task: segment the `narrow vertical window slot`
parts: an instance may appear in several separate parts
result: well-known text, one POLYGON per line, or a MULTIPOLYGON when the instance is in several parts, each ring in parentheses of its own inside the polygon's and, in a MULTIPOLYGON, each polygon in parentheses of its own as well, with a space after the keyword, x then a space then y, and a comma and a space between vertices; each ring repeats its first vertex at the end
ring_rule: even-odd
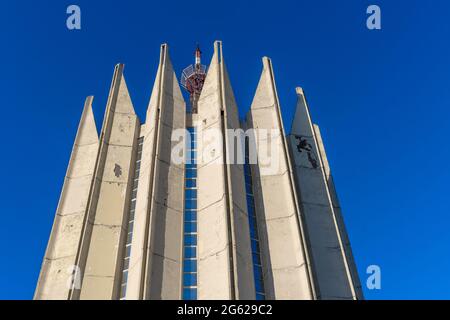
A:
POLYGON ((141 165, 143 142, 144 137, 138 138, 138 145, 136 158, 135 169, 133 180, 130 205, 128 217, 127 234, 126 239, 124 259, 123 263, 120 293, 120 300, 125 300, 126 294, 128 275, 128 271, 130 264, 130 258, 132 242, 134 221, 135 215, 136 201, 139 179, 141 165))
POLYGON ((247 201, 247 205, 249 224, 249 228, 251 243, 252 258, 254 275, 254 280, 256 295, 256 300, 265 300, 265 292, 261 260, 261 256, 257 222, 256 215, 254 196, 253 191, 253 184, 251 170, 251 166, 249 160, 249 142, 247 137, 245 143, 245 160, 244 169, 246 193, 247 201))
POLYGON ((187 157, 185 167, 185 180, 184 197, 185 201, 184 210, 184 228, 183 267, 183 289, 182 296, 184 300, 197 300, 197 240, 197 162, 197 152, 196 143, 197 139, 195 127, 188 127, 187 129, 189 136, 186 140, 186 153, 187 157))

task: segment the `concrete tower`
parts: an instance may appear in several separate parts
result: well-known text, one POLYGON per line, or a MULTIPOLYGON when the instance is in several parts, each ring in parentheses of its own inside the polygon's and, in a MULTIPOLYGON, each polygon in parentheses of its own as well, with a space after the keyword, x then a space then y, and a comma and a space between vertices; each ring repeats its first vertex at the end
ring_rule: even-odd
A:
POLYGON ((223 56, 222 43, 216 40, 209 68, 201 65, 201 51, 197 47, 195 64, 184 70, 181 83, 191 97, 187 108, 165 44, 161 46, 160 60, 144 125, 137 118, 123 75, 123 65, 116 65, 101 132, 98 136, 92 111, 92 97, 87 98, 78 130, 35 294, 35 299, 186 299, 363 299, 362 291, 318 126, 312 124, 303 91, 297 87, 298 102, 291 132, 287 137, 284 130, 271 61, 263 57, 263 69, 256 93, 245 121, 241 121, 223 56))

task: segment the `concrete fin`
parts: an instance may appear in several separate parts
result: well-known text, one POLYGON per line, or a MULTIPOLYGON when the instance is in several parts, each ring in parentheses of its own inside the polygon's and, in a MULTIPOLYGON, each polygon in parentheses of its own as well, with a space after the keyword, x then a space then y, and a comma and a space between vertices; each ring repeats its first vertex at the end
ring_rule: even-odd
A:
POLYGON ((171 151, 175 142, 171 142, 171 134, 173 130, 185 127, 185 103, 168 52, 168 46, 164 43, 161 47, 159 65, 147 113, 144 136, 139 183, 136 198, 136 205, 130 262, 126 295, 126 300, 145 299, 159 299, 164 298, 179 299, 181 290, 181 269, 178 265, 182 259, 180 246, 182 242, 182 217, 179 213, 183 211, 182 188, 184 176, 183 172, 184 168, 172 162, 171 151))
POLYGON ((151 119, 151 115, 154 113, 155 109, 159 105, 160 101, 160 95, 162 94, 180 102, 185 103, 179 83, 170 58, 168 44, 162 44, 160 51, 160 59, 157 73, 153 87, 152 91, 149 105, 147 111, 147 119, 151 119), (164 88, 164 92, 160 91, 164 88))
POLYGON ((255 204, 257 219, 260 229, 260 248, 263 265, 266 294, 269 299, 314 299, 315 293, 312 284, 311 266, 300 209, 296 195, 290 160, 287 150, 283 125, 271 61, 268 57, 263 57, 263 69, 250 110, 247 116, 247 125, 252 128, 257 129, 271 130, 274 135, 270 142, 275 148, 270 151, 270 166, 264 164, 266 157, 262 143, 257 143, 256 148, 258 156, 258 163, 252 174, 256 191, 255 204), (291 288, 287 289, 287 278, 291 288))
POLYGON ((296 109, 294 117, 291 128, 291 134, 293 135, 306 136, 310 137, 314 135, 313 128, 308 107, 304 93, 302 88, 298 87, 296 88, 297 98, 297 102, 296 109))
POLYGON ((257 88, 254 98, 251 105, 251 109, 255 109, 271 107, 276 104, 276 97, 273 79, 272 72, 270 64, 270 59, 266 57, 263 57, 263 68, 257 88))
POLYGON ((122 257, 126 231, 123 227, 129 203, 130 182, 133 176, 134 168, 133 157, 135 153, 140 126, 132 104, 123 74, 124 64, 118 64, 115 69, 102 128, 102 134, 93 183, 90 192, 86 222, 83 232, 82 241, 78 251, 76 264, 83 270, 83 278, 80 290, 72 290, 71 299, 104 299, 117 298, 119 294, 116 282, 118 278, 118 263, 122 257), (107 281, 108 285, 103 287, 99 286, 99 281, 107 281))
MULTIPOLYGON (((201 164, 198 169, 198 235, 198 299, 254 299, 254 288, 251 262, 249 229, 247 215, 239 207, 245 208, 245 184, 242 168, 237 165, 223 164, 221 160, 205 161, 199 159, 201 164)), ((198 154, 203 155, 213 149, 215 160, 229 153, 225 150, 230 147, 229 139, 224 130, 228 128, 239 128, 239 123, 236 103, 226 68, 222 56, 222 44, 218 40, 214 44, 214 52, 198 104, 198 137, 207 137, 198 146, 198 154), (208 136, 211 131, 215 131, 214 137, 208 136)))
POLYGON ((176 100, 184 102, 184 100, 179 83, 170 58, 168 46, 163 44, 164 50, 164 60, 165 64, 164 65, 165 69, 164 82, 164 86, 165 94, 172 96, 176 100))
POLYGON ((358 273, 354 257, 352 251, 349 238, 344 221, 344 220, 336 190, 330 168, 322 138, 319 126, 313 123, 314 131, 316 137, 320 155, 322 160, 326 180, 337 221, 338 228, 341 235, 345 253, 354 289, 355 298, 359 300, 364 299, 363 293, 358 273))
POLYGON ((332 299, 336 298, 347 299, 355 298, 358 285, 358 281, 351 264, 353 259, 346 232, 341 217, 340 210, 332 200, 337 200, 333 191, 334 187, 330 182, 331 175, 323 144, 318 126, 313 125, 304 92, 299 86, 296 91, 298 97, 296 109, 289 139, 292 158, 295 163, 294 174, 296 178, 297 188, 308 232, 308 236, 314 268, 316 288, 320 299, 332 299), (304 149, 305 143, 309 148, 304 149))
POLYGON ((214 47, 214 51, 208 70, 204 85, 199 99, 199 103, 209 96, 218 93, 220 89, 219 87, 220 83, 219 56, 219 44, 215 41, 214 47))
POLYGON ((155 108, 157 107, 159 98, 159 88, 161 87, 160 80, 161 75, 162 63, 160 63, 158 67, 158 68, 152 91, 149 104, 147 109, 146 118, 146 123, 148 123, 151 118, 151 115, 155 113, 155 108))
POLYGON ((60 300, 69 298, 70 289, 67 285, 67 270, 76 265, 76 257, 77 249, 80 243, 85 214, 87 208, 91 182, 97 156, 99 142, 92 109, 93 97, 89 96, 86 100, 71 155, 55 218, 35 294, 34 299, 43 300, 53 299, 60 300))
POLYGON ((112 100, 110 101, 112 110, 119 113, 135 114, 135 112, 129 92, 126 83, 123 71, 124 69, 124 64, 118 64, 115 69, 112 87, 112 100))
POLYGON ((94 97, 89 95, 86 99, 77 134, 75 142, 76 145, 81 145, 92 144, 98 142, 98 134, 93 113, 92 108, 92 104, 94 97))
POLYGON ((224 61, 222 58, 223 78, 224 83, 223 87, 224 91, 225 104, 228 128, 237 129, 235 128, 240 128, 239 117, 238 109, 233 90, 231 84, 226 66, 224 61))
POLYGON ((317 124, 313 124, 314 132, 316 136, 319 152, 320 155, 322 160, 324 170, 326 179, 329 179, 331 174, 330 172, 330 168, 327 156, 325 150, 320 130, 320 128, 317 124))

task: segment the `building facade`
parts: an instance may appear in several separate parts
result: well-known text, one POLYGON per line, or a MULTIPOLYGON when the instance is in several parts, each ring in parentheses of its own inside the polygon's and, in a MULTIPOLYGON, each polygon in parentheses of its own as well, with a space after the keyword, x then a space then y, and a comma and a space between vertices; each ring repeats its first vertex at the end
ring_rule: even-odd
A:
POLYGON ((363 299, 362 291, 318 126, 312 123, 304 93, 297 87, 297 107, 290 134, 285 135, 271 61, 263 57, 263 69, 252 104, 245 120, 241 121, 223 57, 221 41, 214 42, 214 53, 208 69, 200 64, 200 53, 196 52, 196 64, 183 72, 182 85, 192 94, 187 107, 169 57, 167 44, 162 45, 158 70, 146 116, 145 123, 141 123, 134 110, 123 73, 123 65, 116 65, 100 136, 97 131, 92 110, 93 97, 87 97, 74 144, 52 230, 35 293, 35 299, 125 299, 130 300, 153 299, 306 299, 363 299))

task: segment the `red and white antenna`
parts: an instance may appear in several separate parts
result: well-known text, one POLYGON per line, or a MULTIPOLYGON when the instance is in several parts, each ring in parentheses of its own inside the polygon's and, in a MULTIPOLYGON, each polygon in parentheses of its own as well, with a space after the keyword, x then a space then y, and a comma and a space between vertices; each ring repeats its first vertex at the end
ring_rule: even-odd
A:
POLYGON ((196 67, 200 65, 201 65, 201 55, 202 53, 199 46, 198 44, 195 52, 195 65, 196 67))
POLYGON ((195 51, 195 64, 189 66, 183 70, 181 78, 181 83, 182 87, 186 89, 190 93, 190 97, 191 109, 192 113, 197 113, 198 110, 197 105, 204 82, 206 77, 206 73, 207 69, 206 66, 201 64, 201 51, 198 45, 195 51))

